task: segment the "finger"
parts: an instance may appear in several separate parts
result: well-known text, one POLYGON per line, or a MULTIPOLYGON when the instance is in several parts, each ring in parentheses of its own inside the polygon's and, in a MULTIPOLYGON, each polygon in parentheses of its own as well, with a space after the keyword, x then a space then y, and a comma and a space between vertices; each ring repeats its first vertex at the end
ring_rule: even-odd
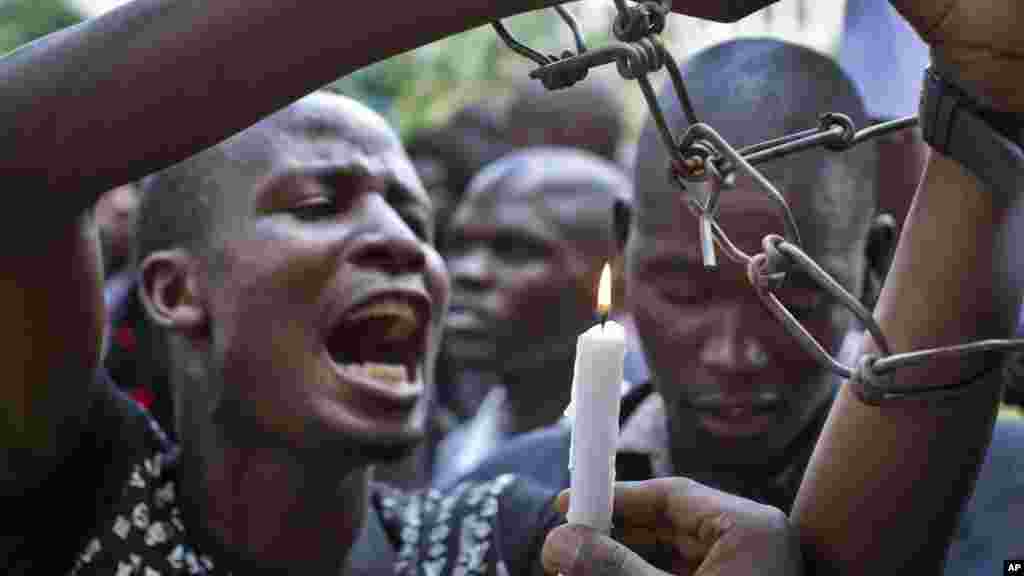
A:
POLYGON ((621 527, 617 524, 613 528, 612 537, 644 557, 650 559, 649 555, 642 551, 651 550, 670 550, 674 558, 681 558, 698 562, 708 553, 709 545, 699 540, 696 536, 685 533, 678 533, 670 526, 662 526, 654 528, 629 526, 627 519, 627 524, 621 527))
POLYGON ((708 547, 684 535, 680 539, 673 538, 671 529, 655 530, 646 528, 617 530, 613 527, 611 537, 655 567, 673 574, 692 574, 707 555, 708 547))
POLYGON ((635 526, 657 527, 671 525, 679 532, 696 534, 708 519, 718 517, 725 513, 732 513, 747 510, 756 504, 685 478, 661 478, 640 482, 621 482, 616 484, 613 505, 614 517, 635 526))
MULTIPOLYGON (((613 511, 613 521, 615 525, 629 529, 649 528, 668 538, 674 538, 677 533, 698 534, 702 528, 708 530, 705 524, 709 518, 721 517, 723 513, 747 511, 752 503, 685 478, 660 478, 639 482, 617 482, 614 488, 613 511)), ((566 515, 572 495, 570 490, 566 489, 557 496, 554 507, 566 515)))
POLYGON ((542 561, 545 571, 570 576, 670 576, 645 561, 632 551, 608 537, 582 525, 562 525, 551 531, 546 538, 542 552, 542 561))
MULTIPOLYGON (((663 542, 672 541, 673 531, 671 526, 663 523, 654 525, 634 522, 628 517, 621 517, 614 520, 611 531, 612 537, 630 547, 643 547, 654 546, 663 542)), ((553 504, 554 508, 566 516, 572 494, 568 488, 558 494, 553 504)))
MULTIPOLYGON (((615 535, 631 546, 670 546, 678 556, 688 559, 702 559, 722 535, 739 520, 745 523, 760 522, 773 517, 770 508, 718 490, 685 478, 660 478, 641 482, 620 482, 615 484, 613 524, 616 528, 615 535)), ((567 489, 560 494, 556 503, 566 511, 571 495, 567 489)))

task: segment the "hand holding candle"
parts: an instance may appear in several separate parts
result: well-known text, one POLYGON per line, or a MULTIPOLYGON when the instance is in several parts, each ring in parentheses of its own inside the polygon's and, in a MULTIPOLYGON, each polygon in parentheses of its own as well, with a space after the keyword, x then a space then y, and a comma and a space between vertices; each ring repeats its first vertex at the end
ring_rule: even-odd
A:
POLYGON ((611 305, 611 268, 606 264, 601 276, 598 293, 598 311, 602 317, 602 322, 586 331, 578 338, 572 392, 573 431, 570 451, 571 497, 567 520, 571 523, 583 524, 606 533, 610 531, 611 525, 615 450, 619 429, 620 394, 626 348, 625 331, 619 323, 605 320, 611 305))

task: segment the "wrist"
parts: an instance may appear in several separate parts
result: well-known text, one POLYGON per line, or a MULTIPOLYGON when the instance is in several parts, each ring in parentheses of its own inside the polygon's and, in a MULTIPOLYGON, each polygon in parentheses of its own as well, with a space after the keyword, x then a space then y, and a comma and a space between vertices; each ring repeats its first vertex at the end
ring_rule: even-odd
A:
POLYGON ((1005 72, 998 67, 980 65, 976 62, 970 61, 962 62, 952 61, 944 55, 932 49, 931 54, 931 68, 943 78, 961 88, 978 107, 1002 113, 1024 115, 1024 102, 1021 98, 1015 82, 994 83, 992 77, 1001 75, 1005 72))
POLYGON ((942 156, 954 160, 980 179, 993 195, 1007 199, 1018 195, 1017 183, 1024 168, 1024 114, 1018 114, 1002 109, 990 107, 991 102, 983 97, 979 98, 959 83, 960 77, 951 78, 949 66, 938 64, 925 71, 919 114, 923 138, 928 145, 942 156))

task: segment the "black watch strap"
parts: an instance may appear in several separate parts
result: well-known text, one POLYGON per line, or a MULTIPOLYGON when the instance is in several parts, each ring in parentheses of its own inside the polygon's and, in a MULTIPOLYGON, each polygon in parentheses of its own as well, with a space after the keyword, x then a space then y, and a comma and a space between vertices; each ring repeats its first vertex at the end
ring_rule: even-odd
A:
POLYGON ((924 139, 934 150, 962 164, 996 193, 1005 198, 1013 197, 1021 191, 1024 184, 1024 123, 1021 116, 981 108, 960 88, 944 79, 930 68, 925 71, 919 114, 924 139))

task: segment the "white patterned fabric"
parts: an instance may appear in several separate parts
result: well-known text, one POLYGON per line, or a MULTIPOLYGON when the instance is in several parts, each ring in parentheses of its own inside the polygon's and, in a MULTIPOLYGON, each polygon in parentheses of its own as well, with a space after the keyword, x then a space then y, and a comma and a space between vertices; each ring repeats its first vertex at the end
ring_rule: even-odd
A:
MULTIPOLYGON (((77 558, 68 576, 96 574, 112 574, 118 576, 139 575, 143 576, 232 574, 227 570, 218 570, 214 559, 190 544, 177 499, 177 477, 178 451, 171 446, 166 450, 156 451, 133 466, 129 476, 125 479, 120 498, 105 527, 101 524, 99 531, 91 537, 77 558)), ((154 422, 150 420, 151 432, 166 446, 166 438, 154 422)))
MULTIPOLYGON (((543 535, 561 519, 551 506, 554 491, 541 490, 509 474, 487 482, 463 483, 446 492, 435 490, 407 493, 376 484, 371 487, 371 520, 379 523, 383 530, 366 532, 371 540, 353 548, 360 554, 383 558, 393 557, 394 576, 476 576, 526 573, 536 569, 543 535)), ((230 562, 203 548, 184 522, 178 495, 180 455, 152 419, 147 417, 150 452, 132 466, 123 483, 114 507, 85 542, 68 575, 161 576, 232 575, 230 562)), ((126 424, 124 434, 140 433, 126 424)), ((357 565, 374 565, 365 559, 355 561, 357 565)))

